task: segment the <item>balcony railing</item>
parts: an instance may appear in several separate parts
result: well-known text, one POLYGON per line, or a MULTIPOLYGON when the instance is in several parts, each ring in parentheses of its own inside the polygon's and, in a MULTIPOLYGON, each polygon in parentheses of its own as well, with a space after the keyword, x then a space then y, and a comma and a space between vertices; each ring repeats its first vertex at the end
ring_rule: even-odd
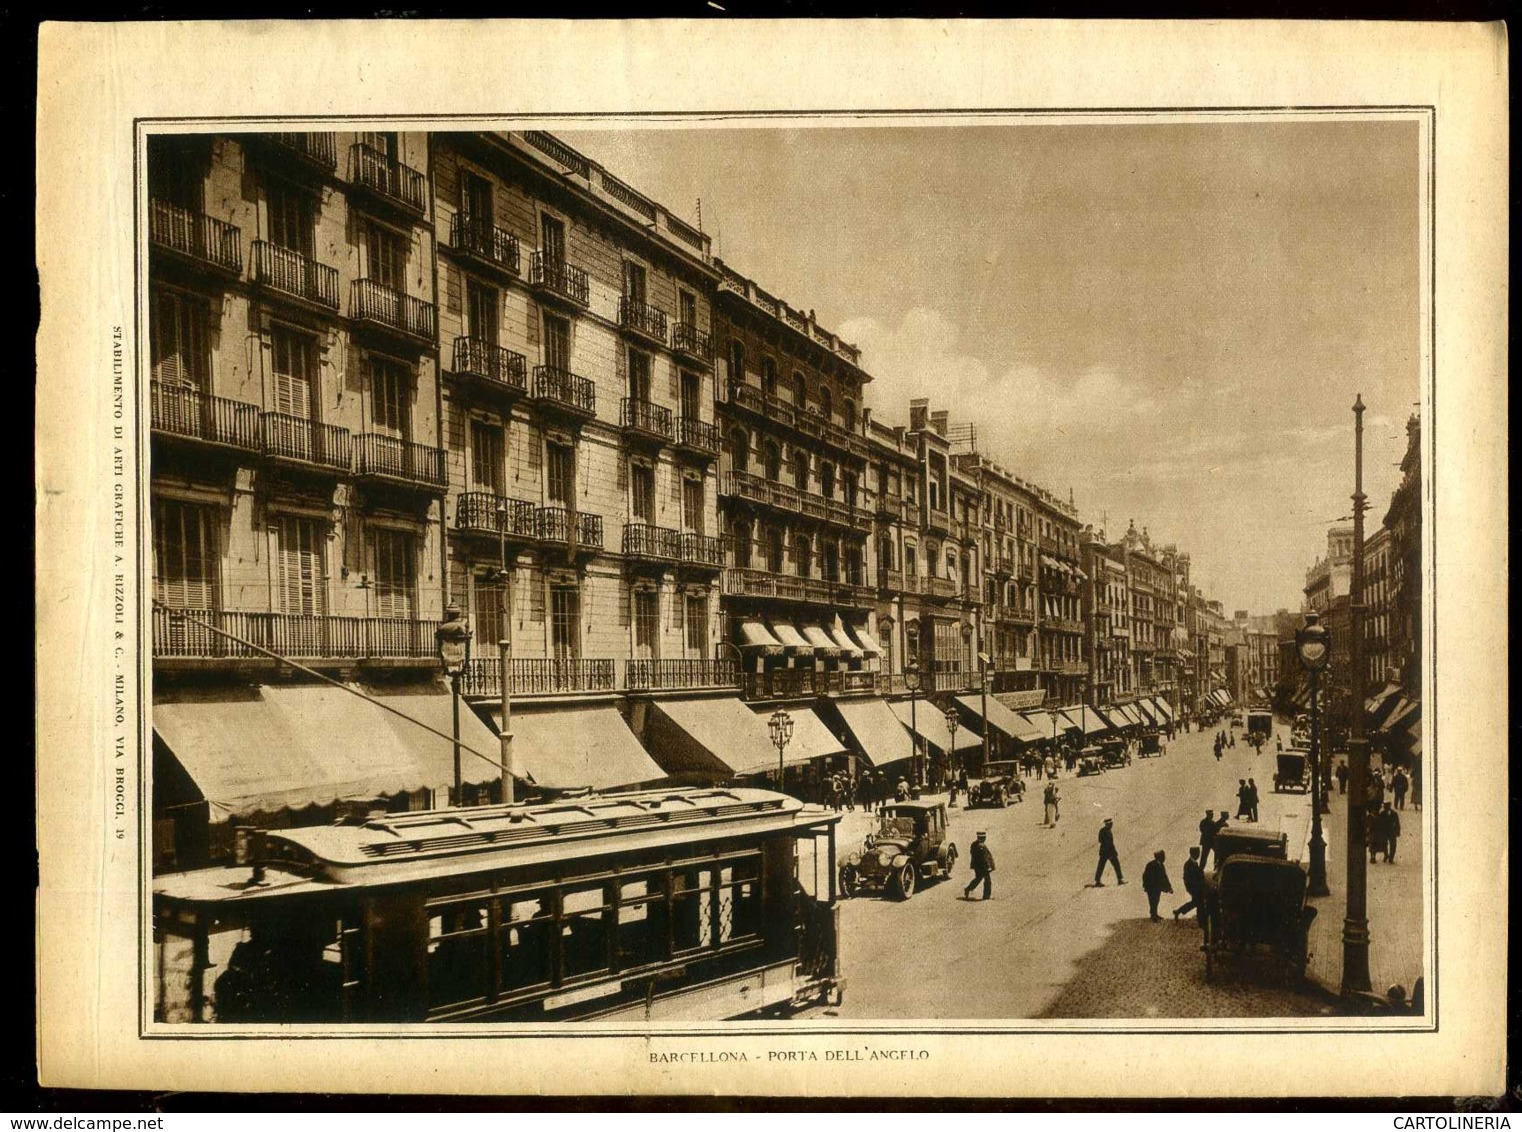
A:
POLYGON ((434 334, 435 307, 431 304, 373 280, 362 279, 353 281, 351 292, 351 317, 358 321, 380 326, 422 340, 431 340, 434 334))
POLYGON ((740 668, 736 661, 729 659, 632 659, 626 662, 624 686, 627 691, 657 691, 717 687, 738 687, 740 683, 740 668))
POLYGON ((427 179, 421 172, 406 165, 380 150, 363 143, 356 143, 351 148, 350 178, 353 183, 366 189, 383 199, 421 216, 426 213, 427 179))
POLYGON ((527 501, 503 497, 491 492, 474 491, 462 493, 456 498, 455 525, 459 531, 520 540, 536 538, 535 506, 527 501))
POLYGON ((874 509, 877 515, 890 521, 903 519, 905 512, 905 504, 902 498, 879 493, 875 498, 874 509))
POLYGON ((452 370, 456 375, 473 377, 504 393, 522 394, 527 391, 527 369, 525 356, 483 340, 458 336, 454 341, 452 370))
POLYGON ((725 561, 725 546, 723 538, 690 532, 682 534, 681 560, 686 567, 723 568, 725 561))
POLYGON ((1086 631, 1083 621, 1069 618, 1055 617, 1042 617, 1042 627, 1060 632, 1080 634, 1086 631))
POLYGON ((566 411, 578 416, 595 416, 595 385, 591 380, 568 371, 548 366, 535 366, 534 371, 533 397, 544 405, 566 411))
POLYGON ((453 219, 451 229, 451 241, 454 248, 508 273, 517 274, 520 270, 520 244, 515 236, 481 219, 458 212, 453 219))
POLYGON ((417 659, 437 664, 437 621, 408 619, 171 609, 154 608, 152 630, 154 657, 273 660, 254 648, 212 630, 209 625, 289 659, 417 659))
POLYGON ((865 456, 869 450, 865 438, 838 425, 815 410, 790 404, 753 386, 740 381, 730 381, 726 394, 730 402, 740 407, 764 416, 770 420, 798 431, 813 440, 819 440, 859 456, 865 456))
POLYGON ((589 303, 589 287, 587 274, 584 270, 559 259, 547 256, 543 251, 536 251, 532 258, 529 283, 534 287, 584 306, 589 303))
POLYGON ((260 437, 263 454, 266 458, 295 463, 348 474, 352 465, 351 434, 345 429, 286 414, 264 412, 260 419, 260 437))
POLYGON ((336 269, 318 262, 302 254, 266 241, 254 241, 252 247, 254 259, 253 281, 257 284, 310 303, 336 311, 339 307, 339 274, 336 269))
POLYGON ((709 332, 702 330, 694 324, 686 322, 678 322, 673 326, 672 341, 672 349, 690 358, 705 362, 711 362, 713 357, 712 340, 709 332))
POLYGON ((151 427, 153 431, 249 451, 257 451, 259 447, 259 408, 254 405, 205 394, 193 389, 150 381, 151 427))
POLYGON ((670 409, 644 399, 626 397, 621 400, 620 424, 624 430, 657 440, 668 441, 674 437, 673 416, 670 409))
MULTIPOLYGON (((535 537, 541 541, 555 543, 569 543, 571 528, 568 509, 560 506, 538 507, 535 514, 535 537)), ((603 516, 584 512, 576 512, 576 542, 579 547, 591 550, 601 550, 604 546, 603 516)))
POLYGON ((619 313, 619 323, 621 328, 648 339, 664 343, 667 335, 667 318, 664 312, 648 304, 636 300, 624 295, 620 298, 619 313))
POLYGON ((951 520, 949 512, 932 507, 926 509, 927 525, 930 529, 942 534, 949 534, 951 530, 951 520))
POLYGON ((743 674, 740 679, 741 697, 749 701, 759 701, 808 697, 815 695, 815 672, 811 669, 778 669, 768 672, 743 674))
POLYGON ((150 200, 149 239, 152 244, 178 254, 205 266, 211 266, 234 275, 240 274, 242 269, 240 229, 214 218, 178 207, 161 200, 150 200))
POLYGON ((681 557, 681 531, 642 523, 625 524, 622 539, 622 552, 626 557, 651 560, 674 561, 681 557))
POLYGON ((337 169, 337 137, 331 133, 287 132, 264 135, 273 145, 323 171, 331 173, 337 169))
POLYGON ((955 598, 961 595, 962 589, 960 583, 953 579, 938 577, 923 579, 927 584, 924 591, 934 598, 947 599, 955 598))
POLYGON ((444 488, 448 483, 445 465, 445 452, 441 449, 381 434, 361 434, 356 437, 356 476, 403 482, 423 487, 444 488))
POLYGON ((904 575, 902 571, 880 568, 878 572, 879 587, 890 592, 902 592, 904 588, 904 575))
POLYGON ((722 443, 721 431, 717 425, 694 417, 682 416, 676 420, 676 444, 683 449, 715 458, 720 451, 722 443))
MULTIPOLYGON (((508 666, 511 695, 519 696, 588 692, 611 692, 617 690, 615 662, 611 659, 591 659, 509 658, 508 666)), ((501 695, 501 663, 499 658, 478 657, 468 661, 461 677, 460 690, 466 696, 495 698, 501 695)))
POLYGON ((999 576, 1009 577, 1013 574, 1014 566, 1013 556, 1002 554, 991 557, 991 569, 993 573, 999 576))

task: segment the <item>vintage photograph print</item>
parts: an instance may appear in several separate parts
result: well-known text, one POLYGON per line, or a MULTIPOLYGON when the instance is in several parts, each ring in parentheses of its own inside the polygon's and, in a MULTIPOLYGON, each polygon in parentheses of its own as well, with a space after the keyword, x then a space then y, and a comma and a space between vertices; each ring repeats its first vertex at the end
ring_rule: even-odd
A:
POLYGON ((1433 788, 1424 759, 1424 414, 1433 405, 1431 112, 1362 108, 1343 111, 769 117, 472 122, 140 120, 137 284, 144 674, 142 1012, 148 1033, 224 1035, 276 1025, 640 1030, 740 1021, 759 1027, 1227 1028, 1432 1027, 1437 987, 1433 788))

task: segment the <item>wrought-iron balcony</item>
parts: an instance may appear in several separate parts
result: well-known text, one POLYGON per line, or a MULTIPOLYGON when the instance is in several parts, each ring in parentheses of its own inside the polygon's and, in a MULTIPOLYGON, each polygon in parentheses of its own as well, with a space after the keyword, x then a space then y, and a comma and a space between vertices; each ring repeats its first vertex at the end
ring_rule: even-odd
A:
POLYGON ((933 531, 945 535, 951 533, 951 519, 948 511, 932 507, 926 507, 926 526, 933 531))
MULTIPOLYGON (((535 509, 535 538, 544 543, 569 545, 573 529, 568 509, 561 506, 546 506, 535 509)), ((604 533, 602 516, 585 512, 576 512, 574 528, 575 540, 578 549, 592 551, 604 549, 604 533)))
POLYGON ((483 389, 509 397, 523 396, 527 391, 527 364, 524 356, 485 340, 468 337, 458 337, 454 340, 451 372, 458 379, 472 379, 483 389))
POLYGON ((339 310, 339 274, 337 270, 295 251, 262 240, 253 242, 253 283, 288 297, 332 311, 339 310))
POLYGON ((619 302, 619 326, 626 332, 655 343, 665 344, 667 336, 667 315, 656 307, 624 295, 619 302))
POLYGON ((922 580, 927 584, 923 591, 936 599, 953 599, 962 595, 962 586, 957 580, 943 577, 931 577, 922 580))
POLYGON ((1008 578, 1012 576, 1014 569, 1014 560, 1011 555, 1003 554, 998 554, 990 557, 990 570, 996 576, 1008 578))
POLYGON ((625 432, 635 438, 669 443, 674 437, 673 415, 670 409, 644 399, 626 397, 621 400, 620 424, 625 432))
POLYGON ((485 490, 460 493, 456 498, 455 515, 455 529, 463 534, 471 534, 517 542, 532 540, 536 537, 535 505, 528 501, 504 497, 485 490))
POLYGON ((355 143, 350 150, 350 183, 368 192, 375 200, 400 209, 412 216, 420 218, 427 213, 427 179, 423 173, 404 164, 388 154, 365 143, 355 143))
POLYGON ((717 457, 722 447, 722 437, 720 429, 716 424, 693 417, 682 416, 677 419, 675 443, 677 447, 687 452, 711 459, 717 457))
MULTIPOLYGON (((589 692, 609 692, 617 690, 615 661, 611 659, 553 658, 514 658, 508 660, 510 692, 513 696, 526 696, 589 692)), ((496 698, 501 696, 501 662, 499 657, 476 657, 468 660, 460 682, 461 693, 467 696, 496 698)))
POLYGON ((278 132, 257 136, 272 149, 285 155, 298 159, 298 163, 310 167, 313 171, 330 174, 336 171, 338 158, 336 134, 313 132, 278 132))
POLYGON ((694 324, 686 322, 676 322, 673 328, 671 345, 673 350, 691 360, 710 365, 713 358, 713 352, 711 335, 694 324))
POLYGON ((1042 628, 1064 633, 1081 634, 1085 632, 1085 627, 1082 620, 1068 618, 1047 616, 1042 618, 1042 628))
POLYGON ((459 253, 469 257, 477 263, 501 273, 516 275, 520 272, 520 244, 516 236, 482 219, 458 212, 453 219, 451 227, 451 246, 459 253))
POLYGON ((266 459, 298 467, 348 475, 352 462, 352 437, 348 430, 308 419, 280 413, 264 412, 260 418, 260 437, 262 452, 266 459))
POLYGON ((444 450, 383 434, 360 434, 355 439, 355 474, 360 478, 430 489, 443 489, 448 483, 444 450))
POLYGON ((740 678, 741 698, 750 702, 813 697, 816 693, 815 679, 817 674, 812 668, 778 669, 760 673, 743 673, 740 678))
POLYGON ((297 660, 394 661, 410 660, 437 666, 437 621, 405 618, 310 615, 155 607, 153 611, 152 642, 154 660, 221 661, 274 665, 280 662, 240 641, 246 641, 284 657, 297 660), (242 640, 232 640, 224 632, 242 640))
POLYGON ((727 596, 758 597, 818 606, 868 608, 875 602, 875 594, 870 588, 847 582, 835 582, 750 568, 730 567, 725 570, 722 579, 722 593, 727 596))
POLYGON ((693 532, 687 532, 682 535, 681 544, 681 564, 688 569, 721 569, 725 562, 725 553, 724 540, 719 537, 700 534, 693 532))
POLYGON ((878 569, 878 584, 880 589, 889 592, 904 592, 904 575, 902 571, 883 568, 878 569))
POLYGON ((187 264, 236 278, 242 271, 241 234, 237 227, 203 214, 189 211, 161 200, 150 200, 149 215, 149 241, 154 249, 171 253, 187 264))
POLYGON ((587 273, 582 269, 568 263, 561 259, 548 256, 542 251, 535 251, 532 257, 529 284, 544 296, 569 302, 584 308, 589 302, 589 287, 587 273))
POLYGON ((591 380, 566 370, 548 366, 535 366, 534 371, 533 396, 539 407, 578 419, 589 419, 595 416, 595 385, 591 380))
POLYGON ((215 446, 254 452, 259 450, 259 408, 255 405, 205 394, 191 388, 150 381, 151 427, 153 432, 215 446))
POLYGON ((377 328, 423 342, 430 342, 434 336, 435 308, 432 304, 373 280, 361 279, 353 282, 351 289, 351 317, 359 324, 377 328))
POLYGON ((740 665, 732 659, 631 659, 625 663, 625 691, 662 691, 722 687, 731 688, 740 686, 740 665))
POLYGON ((626 558, 645 561, 666 562, 676 562, 681 556, 681 531, 642 523, 630 523, 625 525, 622 537, 622 553, 626 558))

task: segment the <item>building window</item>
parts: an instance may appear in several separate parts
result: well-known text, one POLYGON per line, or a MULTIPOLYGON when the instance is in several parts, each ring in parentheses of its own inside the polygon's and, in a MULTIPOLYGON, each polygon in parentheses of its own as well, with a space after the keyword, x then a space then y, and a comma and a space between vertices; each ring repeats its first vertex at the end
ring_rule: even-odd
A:
POLYGON ((684 421, 696 421, 701 419, 701 380, 697 374, 685 371, 680 374, 680 415, 684 421))
POLYGON ((769 397, 775 397, 777 393, 777 374, 775 360, 766 356, 763 360, 762 373, 762 385, 764 394, 769 397))
POLYGON ((659 634, 659 594, 652 590, 638 590, 633 593, 634 659, 653 659, 658 656, 659 634))
POLYGON ((793 477, 795 485, 799 491, 809 491, 809 461, 807 453, 800 447, 795 447, 792 452, 791 458, 793 477))
POLYGON ((546 443, 546 497, 551 505, 569 507, 572 498, 574 465, 574 449, 569 445, 551 441, 546 443))
POLYGON ((807 404, 807 386, 805 377, 801 372, 795 371, 793 375, 794 399, 796 406, 803 409, 807 404))
POLYGON ((856 472, 846 472, 843 476, 843 492, 845 502, 853 508, 857 506, 858 498, 858 481, 856 472))
POLYGON ((878 552, 878 561, 881 568, 889 570, 893 570, 893 548, 891 539, 885 537, 879 541, 878 552))
POLYGON ((833 540, 826 540, 822 547, 822 571, 824 579, 831 582, 840 582, 840 557, 838 544, 833 540))
POLYGON ((833 464, 826 462, 821 464, 820 473, 820 488, 823 495, 827 498, 834 499, 835 477, 835 470, 833 464))
POLYGON ((648 403, 650 399, 650 357, 641 351, 630 348, 627 355, 628 365, 628 396, 635 402, 648 403))
POLYGON ((732 339, 729 344, 729 377, 732 382, 739 383, 743 382, 745 377, 745 352, 743 343, 736 339, 732 339))
POLYGON ((736 518, 731 525, 731 534, 730 538, 735 566, 744 569, 750 568, 752 561, 751 531, 749 523, 736 518))
POLYGON ((283 327, 276 327, 272 333, 272 354, 274 412, 305 419, 313 418, 314 395, 317 382, 316 341, 311 336, 297 333, 283 327))
POLYGON ((277 580, 281 612, 296 615, 320 616, 326 612, 325 575, 325 532, 318 520, 282 515, 277 525, 277 580))
POLYGON ((784 547, 784 538, 781 530, 777 528, 770 528, 767 533, 766 551, 767 555, 767 569, 773 573, 782 573, 783 569, 784 547))
POLYGON ((499 340, 499 297, 496 289, 472 280, 467 280, 467 334, 470 338, 493 344, 499 340))
POLYGON ((153 502, 153 567, 154 597, 170 607, 206 610, 215 609, 217 602, 217 556, 214 512, 210 507, 156 498, 153 502))
POLYGON ((482 656, 496 656, 498 642, 507 638, 504 610, 506 588, 504 584, 476 579, 474 583, 472 593, 472 618, 474 638, 474 649, 482 656))
POLYGON ((682 485, 683 522, 684 530, 700 534, 704 533, 704 486, 701 480, 690 478, 683 478, 682 485))
POLYGON ((462 179, 461 210, 468 225, 478 232, 487 232, 494 222, 494 203, 491 183, 485 179, 472 173, 465 172, 462 179))
POLYGON ((573 585, 552 585, 550 592, 550 620, 552 657, 557 660, 566 660, 579 658, 580 635, 579 630, 579 589, 573 585))
POLYGON ((828 386, 822 386, 820 390, 820 412, 828 422, 833 419, 833 398, 831 390, 828 386))
POLYGON ((407 257, 407 242, 391 230, 372 223, 367 226, 365 238, 366 261, 364 278, 396 291, 404 291, 407 257))
POLYGON ((748 433, 741 429, 737 429, 731 433, 730 464, 732 472, 747 472, 749 463, 749 440, 748 433))
POLYGON ((654 470, 650 465, 637 463, 630 466, 631 496, 631 514, 636 521, 650 524, 654 524, 655 508, 655 485, 654 470))
POLYGON ((776 442, 768 440, 764 448, 764 467, 766 478, 775 482, 781 482, 782 462, 780 448, 776 442))
POLYGON ((704 594, 690 594, 685 598, 686 642, 688 650, 700 657, 706 656, 708 649, 708 596, 704 594))
POLYGON ((647 271, 641 264, 626 261, 623 266, 624 284, 624 295, 631 303, 642 306, 646 304, 647 294, 647 271))
POLYGON ((315 229, 313 201, 309 195, 290 186, 277 182, 270 185, 267 193, 268 229, 270 242, 276 246, 309 257, 314 255, 314 233, 315 229))
POLYGON ((552 370, 570 371, 570 322, 564 318, 545 312, 542 316, 543 344, 543 353, 544 365, 552 370))
POLYGON ((372 425, 375 431, 396 438, 404 438, 408 435, 411 376, 404 364, 389 359, 371 358, 369 362, 372 425))
POLYGON ((565 226, 561 220, 548 214, 541 214, 540 223, 541 244, 540 249, 543 259, 548 263, 557 265, 565 263, 566 251, 565 226))
POLYGON ((809 538, 804 535, 797 535, 793 541, 793 553, 794 571, 797 576, 807 578, 812 576, 812 550, 809 538))
POLYGON ((904 572, 911 577, 917 575, 917 552, 916 547, 912 544, 906 544, 904 554, 904 572))
POLYGON ((372 533, 375 602, 374 607, 377 615, 383 617, 410 618, 415 614, 415 540, 410 533, 384 528, 375 528, 372 533))
POLYGON ((856 406, 853 400, 848 398, 844 401, 843 409, 845 426, 847 430, 854 432, 857 427, 857 415, 856 406))
POLYGON ((152 139, 148 152, 148 171, 151 194, 154 198, 194 213, 201 213, 203 206, 204 180, 207 168, 206 152, 202 138, 162 136, 152 139))
POLYGON ((208 311, 205 302, 177 292, 155 289, 150 293, 150 355, 152 379, 164 384, 204 391, 208 389, 209 357, 207 342, 208 311))
POLYGON ((474 419, 470 422, 471 456, 470 481, 473 489, 500 495, 504 493, 503 429, 474 419))

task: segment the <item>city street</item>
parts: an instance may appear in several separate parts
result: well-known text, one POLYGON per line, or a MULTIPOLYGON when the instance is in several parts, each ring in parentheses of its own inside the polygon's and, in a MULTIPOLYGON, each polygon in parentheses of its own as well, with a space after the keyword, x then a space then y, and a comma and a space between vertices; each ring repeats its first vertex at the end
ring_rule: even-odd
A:
MULTIPOLYGON (((1210 732, 1179 733, 1165 755, 1085 778, 1061 776, 1061 817, 1055 828, 1044 827, 1039 783, 1029 779, 1025 801, 1005 809, 950 810, 950 831, 961 855, 951 880, 925 886, 906 903, 869 895, 841 903, 841 960, 847 987, 840 1018, 981 1018, 1315 1016, 1329 1010, 1324 995, 1285 988, 1249 971, 1227 982, 1205 983, 1200 931, 1190 915, 1175 923, 1170 910, 1185 901, 1181 871, 1205 808, 1235 810, 1238 779, 1254 777, 1261 794, 1259 826, 1288 832, 1291 858, 1302 854, 1310 818, 1309 795, 1272 793, 1274 750, 1271 742, 1259 756, 1241 740, 1216 763, 1210 732), (968 849, 978 829, 985 829, 996 861, 993 902, 963 901, 968 849), (1151 923, 1141 881, 1142 870, 1155 849, 1164 849, 1175 893, 1159 903, 1165 922, 1151 923), (1119 887, 1108 869, 1104 888, 1091 888, 1097 856, 1097 833, 1105 817, 1111 817, 1127 883, 1119 887)), ((870 819, 858 810, 842 824, 841 852, 858 847, 870 819)))

